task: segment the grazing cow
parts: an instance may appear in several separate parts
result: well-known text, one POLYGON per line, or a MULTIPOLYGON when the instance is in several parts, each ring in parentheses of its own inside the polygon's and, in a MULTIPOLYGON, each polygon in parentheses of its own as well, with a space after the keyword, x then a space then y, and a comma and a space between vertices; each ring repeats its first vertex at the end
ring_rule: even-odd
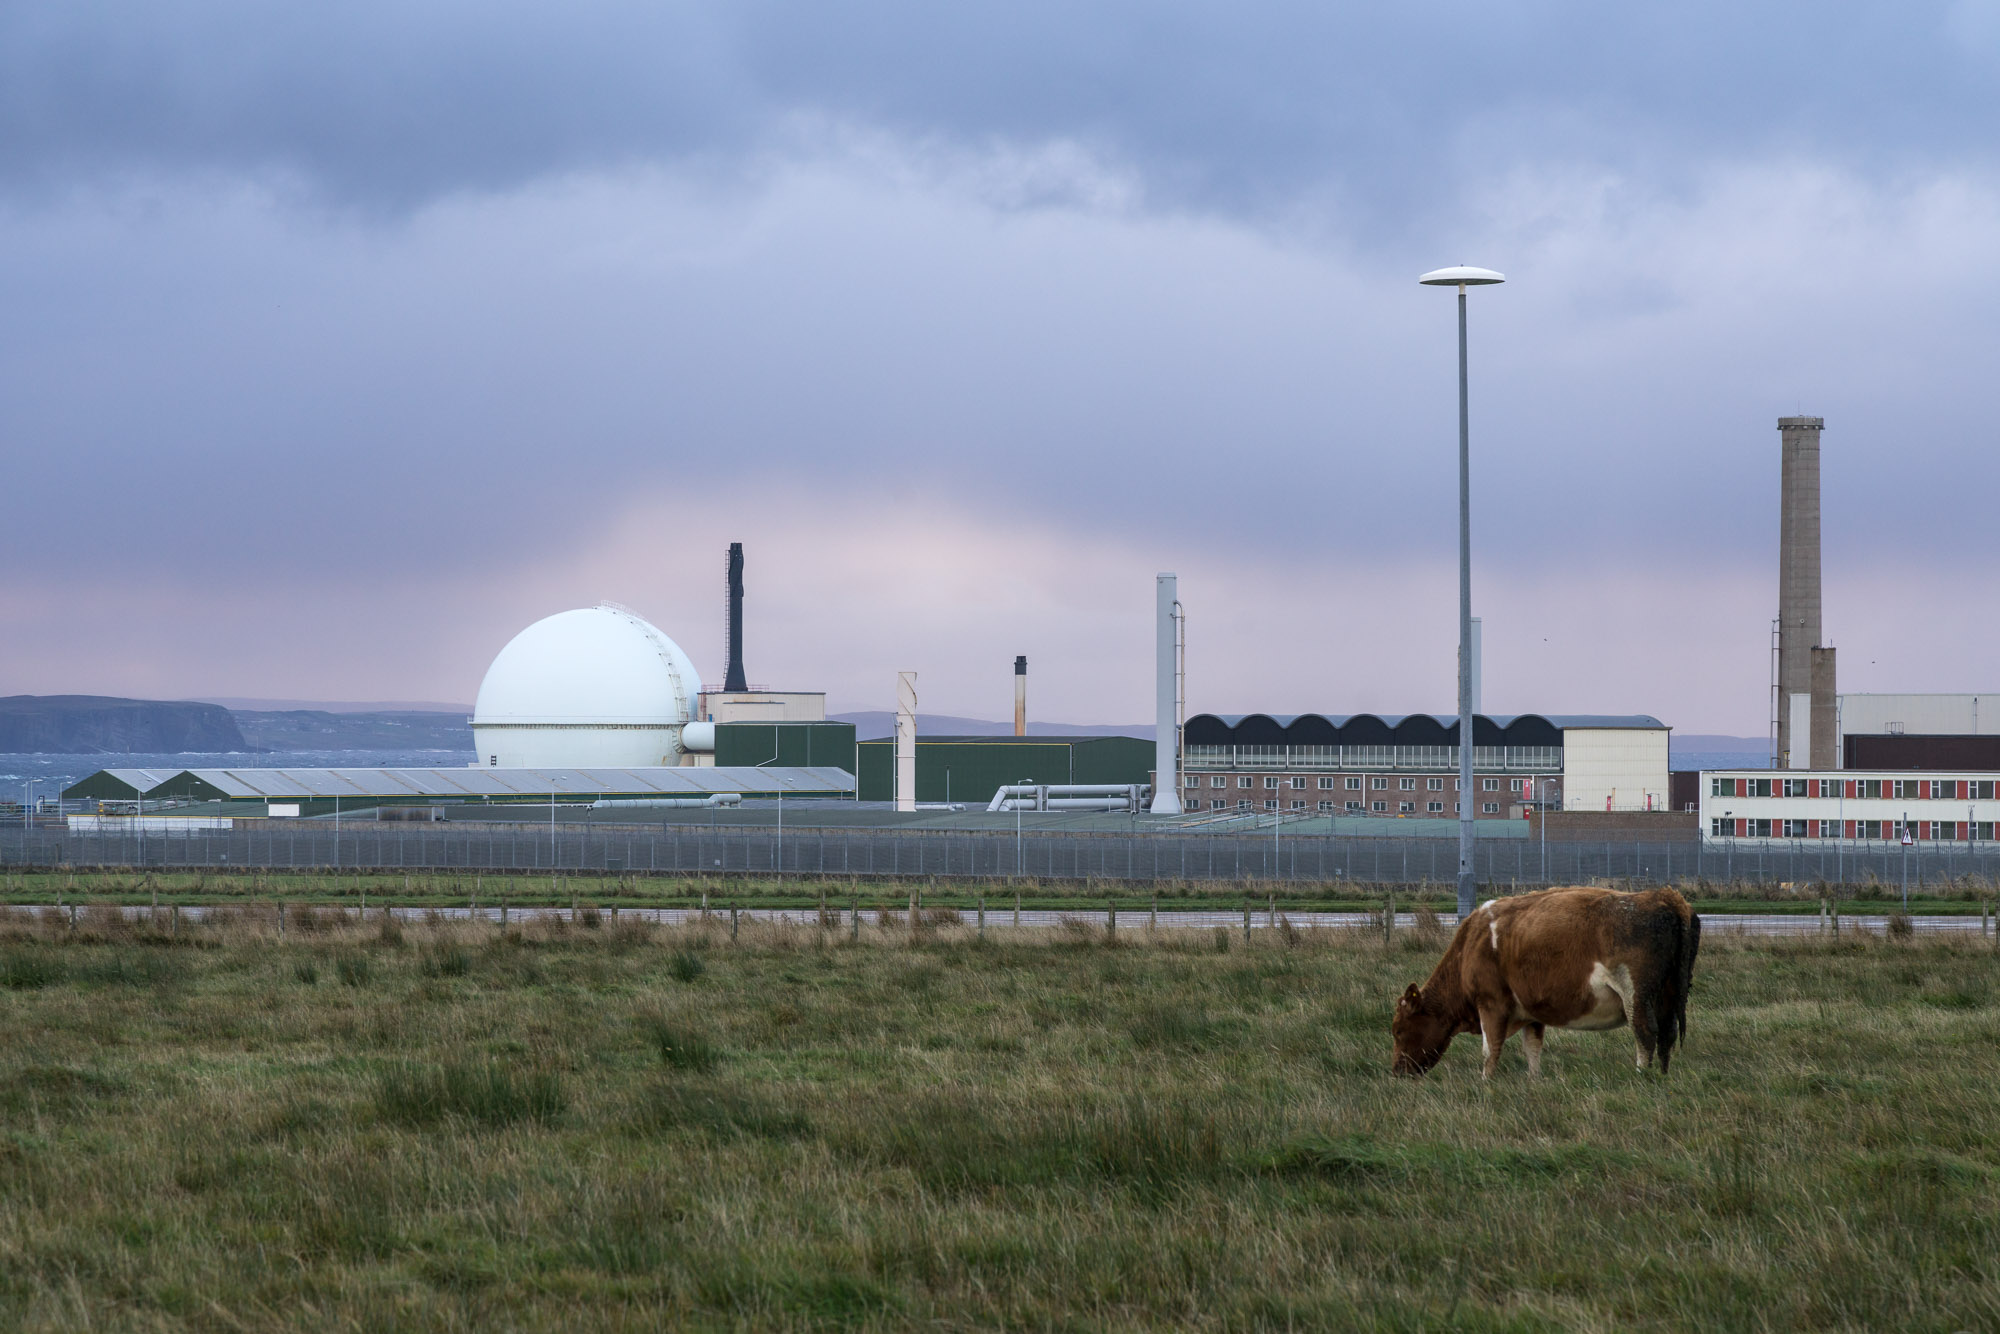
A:
POLYGON ((1494 1074, 1505 1037, 1521 1029, 1531 1074, 1538 1074, 1546 1026, 1597 1031, 1632 1024, 1638 1048, 1637 1065, 1643 1071, 1657 1052, 1662 1073, 1669 1067, 1673 1045, 1686 1033, 1686 1007, 1701 923, 1681 894, 1669 888, 1628 894, 1601 888, 1567 887, 1489 901, 1462 920, 1442 959, 1421 987, 1412 984, 1398 1001, 1392 1025, 1395 1073, 1420 1077, 1438 1062, 1457 1033, 1481 1032, 1485 1078, 1494 1074))

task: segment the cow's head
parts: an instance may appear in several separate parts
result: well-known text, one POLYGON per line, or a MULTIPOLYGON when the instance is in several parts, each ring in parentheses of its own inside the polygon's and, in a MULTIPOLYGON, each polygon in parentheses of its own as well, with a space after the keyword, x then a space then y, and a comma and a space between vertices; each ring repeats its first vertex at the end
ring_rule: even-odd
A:
POLYGON ((1414 1077, 1423 1075, 1439 1062, 1456 1031, 1451 1018, 1428 1009, 1419 988, 1412 984, 1397 1002, 1392 1024, 1393 1052, 1392 1069, 1394 1074, 1414 1077))

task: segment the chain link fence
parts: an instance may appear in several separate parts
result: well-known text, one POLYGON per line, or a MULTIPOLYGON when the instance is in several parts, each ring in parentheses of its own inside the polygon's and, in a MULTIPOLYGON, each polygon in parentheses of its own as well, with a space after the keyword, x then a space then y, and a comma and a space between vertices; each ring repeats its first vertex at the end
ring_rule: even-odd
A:
MULTIPOLYGON (((543 871, 1007 879, 1016 875, 1040 880, 1450 883, 1456 878, 1456 840, 1297 834, 1058 833, 1044 831, 820 829, 778 832, 771 827, 367 824, 342 829, 323 823, 263 822, 251 829, 86 834, 62 829, 0 830, 0 865, 19 867, 543 871)), ((2000 877, 2000 848, 1985 844, 1856 845, 1813 840, 1736 843, 1485 839, 1476 845, 1475 873, 1482 884, 1514 886, 1616 879, 1645 884, 1700 879, 1757 883, 1930 885, 2000 877)))

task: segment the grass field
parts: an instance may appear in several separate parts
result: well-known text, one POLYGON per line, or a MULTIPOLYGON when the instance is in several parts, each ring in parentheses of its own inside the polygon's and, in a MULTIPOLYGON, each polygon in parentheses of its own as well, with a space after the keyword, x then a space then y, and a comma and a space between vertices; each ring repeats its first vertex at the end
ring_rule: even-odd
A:
MULTIPOLYGON (((1121 909, 1234 908, 1246 903, 1260 909, 1375 910, 1392 897, 1402 912, 1420 906, 1449 912, 1456 894, 1453 885, 1430 882, 1362 885, 1232 880, 1171 882, 1141 887, 1117 882, 955 879, 882 881, 785 876, 608 875, 595 873, 354 872, 308 871, 252 872, 40 869, 0 873, 0 905, 184 904, 313 905, 357 910, 365 906, 555 906, 692 907, 702 905, 758 907, 903 908, 912 892, 927 906, 972 911, 983 897, 993 911, 1006 911, 1019 898, 1024 908, 1100 910, 1114 900, 1121 909)), ((1815 914, 1825 893, 1838 899, 1842 913, 1886 913, 1900 907, 1900 887, 1878 883, 1844 884, 1683 881, 1677 886, 1699 911, 1815 914)), ((1910 894, 1913 913, 1982 916, 1996 912, 1996 885, 1978 877, 1961 877, 1920 883, 1910 894)), ((1495 885, 1499 894, 1539 887, 1495 885)))
POLYGON ((2000 962, 1990 940, 1706 941, 1697 975, 1690 1040, 1666 1080, 1633 1071, 1629 1034, 1550 1034, 1547 1078, 1530 1082, 1515 1049, 1489 1086, 1464 1039, 1427 1081, 1388 1076, 1388 1005, 1437 955, 1439 939, 1306 932, 1122 934, 1111 944, 1095 926, 977 938, 958 927, 837 932, 746 926, 741 937, 636 927, 353 927, 295 910, 282 944, 261 917, 184 928, 172 942, 86 915, 77 931, 13 919, 0 949, 0 1328, 90 1330, 856 1328, 1985 1329, 2000 1327, 2000 962))

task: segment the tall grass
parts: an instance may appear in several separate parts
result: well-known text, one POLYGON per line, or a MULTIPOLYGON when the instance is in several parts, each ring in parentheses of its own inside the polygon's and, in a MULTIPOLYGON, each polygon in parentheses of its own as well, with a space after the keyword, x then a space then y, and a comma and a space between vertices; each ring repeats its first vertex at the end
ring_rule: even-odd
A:
POLYGON ((1388 1006, 1441 947, 1421 932, 1118 932, 1079 914, 1078 927, 977 936, 969 924, 859 934, 745 924, 654 931, 412 923, 399 943, 352 915, 332 914, 279 940, 269 914, 247 913, 199 933, 15 923, 0 957, 0 1328, 279 1329, 499 1328, 1938 1329, 2000 1328, 2000 960, 1989 941, 1872 937, 1705 941, 1686 1046, 1666 1080, 1632 1070, 1630 1032, 1549 1035, 1545 1079, 1530 1082, 1514 1044, 1491 1085, 1465 1039, 1425 1081, 1388 1074, 1388 1006))

